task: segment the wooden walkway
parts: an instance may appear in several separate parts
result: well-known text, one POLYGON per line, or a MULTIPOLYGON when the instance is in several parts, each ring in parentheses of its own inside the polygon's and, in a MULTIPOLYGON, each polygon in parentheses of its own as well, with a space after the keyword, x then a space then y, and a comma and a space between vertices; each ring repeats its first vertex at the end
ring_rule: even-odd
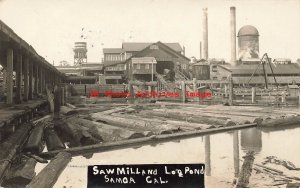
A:
POLYGON ((20 120, 22 120, 26 119, 26 121, 29 120, 25 118, 29 118, 32 117, 33 112, 40 108, 40 107, 45 105, 47 104, 46 100, 42 100, 41 99, 37 100, 31 100, 25 103, 21 104, 16 104, 10 107, 5 107, 4 105, 0 106, 0 131, 6 125, 16 122, 20 122, 20 120))

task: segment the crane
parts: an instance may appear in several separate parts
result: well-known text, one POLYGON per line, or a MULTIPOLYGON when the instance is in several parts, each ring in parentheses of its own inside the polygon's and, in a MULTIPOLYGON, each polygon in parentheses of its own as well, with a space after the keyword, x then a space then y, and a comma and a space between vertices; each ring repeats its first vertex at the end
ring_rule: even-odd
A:
POLYGON ((272 68, 270 60, 267 54, 266 52, 262 57, 259 64, 255 70, 252 74, 248 82, 248 86, 250 82, 256 72, 260 66, 261 64, 263 67, 263 71, 264 75, 265 85, 266 89, 268 89, 268 82, 267 77, 266 66, 265 68, 266 64, 266 61, 264 61, 264 58, 266 58, 274 79, 277 89, 278 89, 278 84, 273 71, 273 68, 272 68))

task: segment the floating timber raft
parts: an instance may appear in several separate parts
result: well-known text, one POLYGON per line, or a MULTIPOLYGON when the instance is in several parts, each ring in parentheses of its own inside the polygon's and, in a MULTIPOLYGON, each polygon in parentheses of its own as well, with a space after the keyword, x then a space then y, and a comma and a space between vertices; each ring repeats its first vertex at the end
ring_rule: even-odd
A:
MULTIPOLYGON (((197 104, 162 102, 155 103, 123 104, 92 103, 78 104, 67 104, 60 108, 60 119, 55 119, 49 114, 39 118, 37 121, 31 121, 20 126, 15 126, 16 130, 7 138, 3 139, 0 146, 4 150, 0 154, 0 185, 14 185, 15 179, 22 179, 23 186, 32 187, 52 187, 72 157, 138 146, 152 144, 193 137, 214 134, 253 127, 266 127, 275 126, 284 128, 291 125, 300 125, 300 112, 289 109, 269 107, 249 106, 201 105, 197 104), (33 172, 36 163, 48 163, 47 159, 52 161, 37 175, 33 172), (17 168, 12 165, 14 161, 21 157, 23 160, 23 168, 17 168), (52 174, 48 177, 44 175, 48 173, 49 170, 52 174), (40 184, 41 180, 45 180, 43 184, 40 184), (18 169, 15 174, 14 169, 18 169)), ((33 104, 30 108, 19 114, 23 117, 25 112, 29 115, 32 115, 26 111, 37 113, 39 107, 43 102, 33 104)), ((240 179, 238 184, 247 184, 247 180, 249 172, 245 171, 245 179, 240 179)), ((6 129, 10 124, 16 125, 12 118, 11 121, 4 120, 6 129)), ((17 121, 23 121, 13 113, 13 118, 17 121)), ((13 110, 19 112, 17 108, 13 110)), ((10 115, 6 113, 7 118, 10 115)), ((1 111, 5 112, 5 108, 1 111)))

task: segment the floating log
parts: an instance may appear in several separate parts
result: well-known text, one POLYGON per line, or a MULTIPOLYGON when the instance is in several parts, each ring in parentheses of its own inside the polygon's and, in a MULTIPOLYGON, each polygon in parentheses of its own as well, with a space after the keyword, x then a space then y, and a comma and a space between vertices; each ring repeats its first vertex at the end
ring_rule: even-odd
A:
POLYGON ((256 164, 255 165, 260 167, 266 169, 276 172, 278 174, 283 174, 283 171, 278 170, 264 165, 256 164))
POLYGON ((273 126, 280 126, 295 125, 300 123, 300 116, 291 116, 287 117, 272 119, 266 119, 261 122, 260 126, 270 127, 273 126))
POLYGON ((147 116, 143 116, 143 117, 135 115, 129 114, 123 114, 113 113, 112 116, 116 116, 121 117, 133 119, 140 119, 145 121, 149 121, 162 124, 171 124, 177 126, 179 126, 179 129, 186 131, 197 130, 209 128, 214 128, 217 126, 204 124, 195 123, 191 123, 184 121, 177 121, 164 118, 160 119, 157 118, 153 119, 154 118, 150 119, 152 117, 147 116))
POLYGON ((58 153, 62 151, 68 152, 72 154, 72 156, 76 156, 88 153, 102 152, 114 150, 127 148, 144 145, 171 141, 171 140, 178 139, 188 138, 197 136, 210 134, 214 134, 222 132, 226 132, 232 130, 239 130, 245 128, 255 127, 257 125, 255 124, 248 124, 244 125, 239 125, 228 127, 216 128, 186 132, 182 132, 170 134, 158 135, 154 135, 150 137, 139 138, 135 139, 124 140, 115 142, 97 144, 93 145, 80 147, 68 148, 64 150, 60 150, 48 152, 46 152, 39 154, 41 156, 47 159, 50 159, 58 153))
POLYGON ((126 109, 131 107, 132 105, 128 106, 123 107, 123 106, 115 108, 101 112, 92 114, 93 115, 97 116, 102 115, 108 115, 114 113, 126 111, 126 109))
POLYGON ((45 124, 43 122, 39 122, 34 128, 30 134, 30 135, 26 144, 24 147, 23 151, 27 152, 36 153, 34 154, 40 153, 43 149, 43 143, 42 139, 43 137, 45 124))
POLYGON ((66 121, 63 121, 55 126, 60 131, 66 134, 72 139, 71 142, 72 142, 71 144, 76 146, 81 145, 88 145, 95 144, 100 142, 99 140, 95 138, 89 133, 76 124, 73 124, 66 121))
POLYGON ((300 187, 300 183, 288 183, 286 187, 287 188, 299 188, 300 187))
POLYGON ((125 118, 107 115, 103 116, 103 115, 96 114, 92 114, 91 118, 94 120, 99 121, 105 122, 112 125, 117 126, 124 128, 129 128, 133 130, 142 131, 151 131, 156 134, 162 134, 171 133, 179 130, 180 126, 173 125, 167 124, 160 124, 153 122, 146 121, 138 119, 136 120, 125 118))
POLYGON ((50 151, 61 149, 65 149, 66 148, 65 146, 58 136, 56 132, 53 128, 46 128, 44 132, 44 138, 46 142, 47 150, 50 151))
POLYGON ((300 168, 296 167, 292 162, 286 160, 280 159, 274 156, 268 156, 267 158, 266 156, 266 161, 263 163, 267 164, 265 163, 271 163, 284 166, 286 168, 290 170, 300 170, 300 168))
POLYGON ((36 124, 43 121, 49 120, 51 117, 51 115, 45 115, 44 117, 37 119, 33 121, 32 120, 33 124, 36 124))
POLYGON ((76 106, 73 105, 69 103, 66 103, 65 105, 70 108, 72 109, 76 109, 76 106))
POLYGON ((19 164, 11 168, 10 171, 2 185, 2 186, 7 187, 13 187, 17 185, 17 186, 26 187, 27 184, 31 182, 36 173, 35 172, 36 161, 34 159, 30 158, 25 160, 24 160, 19 164))
POLYGON ((20 152, 21 147, 24 143, 32 127, 32 124, 30 123, 25 123, 10 136, 7 140, 0 144, 1 151, 0 154, 0 184, 2 180, 7 169, 10 167, 11 163, 11 162, 17 153, 19 150, 20 152))
POLYGON ((237 183, 236 188, 243 188, 248 187, 249 181, 250 175, 251 177, 253 163, 254 161, 254 152, 252 151, 248 151, 246 155, 246 156, 243 157, 244 159, 243 165, 242 165, 240 174, 239 175, 237 183))
POLYGON ((35 160, 40 163, 45 163, 45 164, 49 162, 47 160, 40 157, 36 155, 29 152, 27 152, 23 154, 25 155, 25 156, 29 158, 31 158, 35 160))
POLYGON ((52 188, 56 182, 58 178, 69 162, 70 162, 71 158, 71 154, 64 152, 59 152, 55 157, 37 176, 33 178, 33 179, 27 187, 28 188, 52 188))
POLYGON ((163 117, 174 119, 181 120, 189 122, 207 124, 214 125, 231 126, 236 125, 236 123, 232 121, 228 120, 219 120, 221 119, 210 117, 212 118, 204 117, 200 117, 188 114, 183 114, 172 112, 170 112, 156 111, 145 110, 140 112, 141 115, 150 117, 154 116, 163 117))
POLYGON ((127 129, 125 129, 118 127, 113 126, 98 122, 88 120, 79 118, 71 118, 66 121, 71 121, 72 123, 76 123, 87 128, 90 133, 96 138, 98 138, 95 136, 98 136, 106 142, 110 142, 115 141, 127 139, 140 138, 145 136, 145 134, 149 135, 149 133, 138 132, 127 129))
POLYGON ((61 106, 60 109, 60 111, 62 114, 67 116, 76 114, 79 113, 75 110, 66 106, 61 106))

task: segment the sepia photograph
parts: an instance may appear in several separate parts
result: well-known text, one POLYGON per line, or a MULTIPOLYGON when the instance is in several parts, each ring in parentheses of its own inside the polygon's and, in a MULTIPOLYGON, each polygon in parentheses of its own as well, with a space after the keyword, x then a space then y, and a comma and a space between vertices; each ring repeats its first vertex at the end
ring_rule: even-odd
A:
POLYGON ((300 188, 300 0, 50 0, 0 0, 0 188, 215 188, 300 188))

